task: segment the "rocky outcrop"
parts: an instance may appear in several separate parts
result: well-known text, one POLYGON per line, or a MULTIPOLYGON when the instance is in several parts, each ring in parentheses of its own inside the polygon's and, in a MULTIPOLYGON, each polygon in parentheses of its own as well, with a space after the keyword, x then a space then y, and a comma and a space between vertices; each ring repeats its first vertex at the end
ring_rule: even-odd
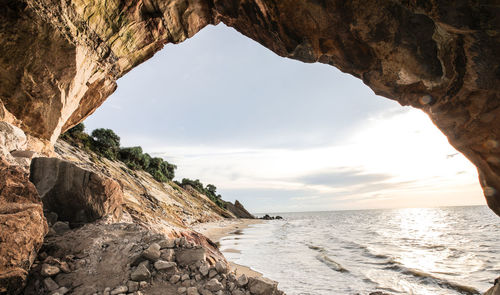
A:
MULTIPOLYGON (((284 294, 277 289, 277 283, 263 278, 247 278, 244 274, 238 277, 228 269, 228 264, 222 256, 215 257, 210 255, 209 247, 202 246, 189 236, 172 239, 147 230, 135 224, 116 223, 112 224, 98 224, 94 223, 47 238, 39 256, 30 274, 30 278, 24 294, 64 294, 69 291, 74 295, 101 294, 187 294, 191 295, 222 294, 243 295, 247 294, 276 295, 284 294)), ((214 247, 210 250, 218 252, 214 247)))
POLYGON ((254 219, 255 217, 247 211, 241 203, 240 203, 237 199, 233 205, 231 202, 225 202, 226 208, 226 209, 232 213, 238 218, 243 218, 254 219))
POLYGON ((42 245, 44 236, 47 232, 47 224, 43 214, 42 203, 33 184, 28 181, 28 174, 20 167, 9 164, 6 160, 0 158, 0 294, 16 294, 22 289, 29 270, 36 257, 38 251, 42 245))
POLYGON ((0 156, 12 164, 18 165, 28 169, 32 158, 36 154, 33 151, 27 150, 28 146, 28 140, 24 132, 19 128, 13 125, 3 121, 0 121, 0 156))
POLYGON ((301 1, 297 0, 275 1, 243 0, 160 1, 152 0, 106 1, 105 5, 98 1, 11 0, 0 3, 0 119, 19 126, 31 137, 40 140, 40 150, 55 143, 58 135, 90 115, 116 89, 116 80, 136 66, 151 57, 167 43, 178 43, 192 36, 206 25, 223 22, 282 56, 309 62, 320 62, 334 66, 361 79, 378 94, 423 110, 443 132, 453 146, 467 157, 478 167, 481 182, 489 207, 500 215, 500 129, 496 128, 500 123, 499 75, 500 57, 496 52, 500 45, 500 8, 492 3, 472 1, 450 2, 433 0, 429 1, 301 1))
POLYGON ((56 213, 59 219, 63 221, 68 221, 73 226, 89 223, 101 218, 110 216, 112 220, 120 220, 122 213, 123 194, 120 185, 112 179, 81 168, 74 164, 57 158, 35 158, 32 162, 30 170, 30 181, 34 183, 42 199, 44 205, 44 209, 56 213))
POLYGON ((223 219, 223 216, 234 217, 231 213, 220 208, 206 196, 199 193, 194 190, 187 190, 170 181, 163 183, 157 181, 147 172, 140 170, 130 170, 123 162, 110 160, 99 156, 90 151, 84 151, 59 139, 54 147, 59 156, 83 169, 91 171, 102 176, 111 178, 118 182, 123 191, 123 195, 125 215, 135 222, 155 231, 169 234, 175 232, 179 234, 195 223, 215 221, 223 219))

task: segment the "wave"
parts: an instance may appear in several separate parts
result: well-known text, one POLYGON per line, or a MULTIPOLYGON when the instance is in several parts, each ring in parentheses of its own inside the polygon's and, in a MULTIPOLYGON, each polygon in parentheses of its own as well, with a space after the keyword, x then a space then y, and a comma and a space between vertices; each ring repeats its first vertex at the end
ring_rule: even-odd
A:
POLYGON ((335 261, 328 256, 326 255, 326 251, 324 248, 310 244, 307 244, 308 248, 312 250, 319 252, 319 253, 316 257, 316 259, 324 264, 334 271, 345 273, 350 272, 345 268, 339 263, 335 261))
POLYGON ((346 269, 340 264, 329 257, 325 254, 318 254, 316 257, 319 261, 323 263, 331 269, 335 271, 344 273, 348 273, 349 271, 346 269))
POLYGON ((410 268, 404 266, 394 261, 389 262, 390 266, 385 267, 384 269, 396 271, 406 275, 409 275, 421 280, 421 283, 425 284, 429 284, 429 283, 438 285, 438 286, 456 291, 462 294, 471 295, 481 294, 478 290, 473 287, 464 285, 454 282, 448 280, 423 271, 418 269, 410 268))

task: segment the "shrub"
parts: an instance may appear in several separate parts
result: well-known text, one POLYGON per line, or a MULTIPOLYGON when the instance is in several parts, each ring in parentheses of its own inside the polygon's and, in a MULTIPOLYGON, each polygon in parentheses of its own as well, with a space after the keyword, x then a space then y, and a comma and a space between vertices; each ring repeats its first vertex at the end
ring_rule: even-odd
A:
POLYGON ((103 156, 107 158, 113 160, 117 160, 118 152, 120 148, 120 137, 114 133, 111 129, 99 128, 101 129, 96 129, 92 131, 91 135, 94 140, 94 146, 95 150, 94 151, 103 156))
POLYGON ((149 165, 151 157, 147 154, 143 154, 142 148, 139 146, 135 147, 120 148, 118 155, 120 160, 126 164, 130 169, 136 170, 140 169, 145 170, 149 165))

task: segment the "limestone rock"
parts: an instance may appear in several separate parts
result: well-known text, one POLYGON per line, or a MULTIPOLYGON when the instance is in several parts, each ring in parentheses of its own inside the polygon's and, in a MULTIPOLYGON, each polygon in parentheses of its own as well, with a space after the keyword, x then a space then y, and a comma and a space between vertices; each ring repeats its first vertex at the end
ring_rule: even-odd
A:
POLYGON ((248 282, 248 279, 246 275, 244 274, 242 274, 242 275, 238 277, 236 283, 237 281, 238 286, 241 287, 245 286, 248 282))
POLYGON ((48 227, 43 214, 42 204, 34 185, 29 181, 27 173, 21 168, 10 164, 0 157, 0 277, 0 293, 5 293, 16 294, 24 285, 27 273, 33 262, 39 249, 42 245, 44 236, 48 231, 48 227))
POLYGON ((71 224, 80 225, 86 223, 91 222, 108 215, 117 220, 121 217, 123 196, 120 185, 115 181, 111 179, 81 168, 72 163, 55 158, 36 158, 32 160, 31 168, 30 179, 35 185, 43 201, 44 208, 50 211, 57 213, 59 220, 71 222, 71 224))
POLYGON ((204 261, 206 257, 205 250, 204 248, 193 248, 191 249, 179 249, 176 253, 176 260, 179 265, 183 266, 187 266, 195 263, 199 261, 204 261))
POLYGON ((140 264, 131 274, 131 279, 134 281, 143 281, 149 279, 151 275, 149 271, 145 265, 144 264, 140 264))
POLYGON ((187 295, 199 295, 199 293, 196 287, 188 287, 187 290, 187 295))
POLYGON ((52 265, 48 264, 44 264, 42 265, 41 274, 44 276, 53 276, 57 275, 60 271, 59 267, 52 265))
POLYGON ((152 243, 142 254, 143 257, 151 261, 157 261, 160 257, 161 256, 160 247, 157 243, 152 243))
POLYGON ((174 262, 169 262, 161 260, 159 260, 154 263, 154 265, 155 269, 159 271, 170 269, 176 267, 177 264, 174 262))
POLYGON ((128 287, 126 286, 119 286, 115 288, 116 289, 111 290, 110 295, 115 295, 123 293, 126 293, 128 291, 128 287))
POLYGON ((275 282, 266 278, 260 277, 251 277, 250 279, 249 277, 248 287, 251 293, 257 295, 272 295, 277 293, 277 282, 275 282))
POLYGON ((215 267, 218 273, 221 274, 226 273, 227 271, 227 266, 221 261, 217 261, 215 267))
POLYGON ((209 291, 216 292, 223 289, 225 287, 216 279, 212 279, 206 283, 205 288, 209 290, 209 291))

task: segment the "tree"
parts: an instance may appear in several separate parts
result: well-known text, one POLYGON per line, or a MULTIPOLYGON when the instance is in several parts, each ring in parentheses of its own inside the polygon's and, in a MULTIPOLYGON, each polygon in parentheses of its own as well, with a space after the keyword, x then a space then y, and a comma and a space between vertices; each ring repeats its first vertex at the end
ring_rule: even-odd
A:
POLYGON ((215 195, 216 193, 216 189, 217 189, 213 184, 209 184, 206 186, 206 190, 211 193, 215 195))
POLYGON ((95 147, 97 152, 107 158, 113 160, 117 159, 118 152, 120 148, 120 137, 114 133, 111 129, 100 128, 93 130, 91 135, 94 140, 95 147))
POLYGON ((149 165, 151 157, 147 154, 143 154, 142 148, 139 146, 135 147, 120 148, 119 153, 119 159, 126 164, 129 168, 134 170, 141 169, 145 170, 149 165))

